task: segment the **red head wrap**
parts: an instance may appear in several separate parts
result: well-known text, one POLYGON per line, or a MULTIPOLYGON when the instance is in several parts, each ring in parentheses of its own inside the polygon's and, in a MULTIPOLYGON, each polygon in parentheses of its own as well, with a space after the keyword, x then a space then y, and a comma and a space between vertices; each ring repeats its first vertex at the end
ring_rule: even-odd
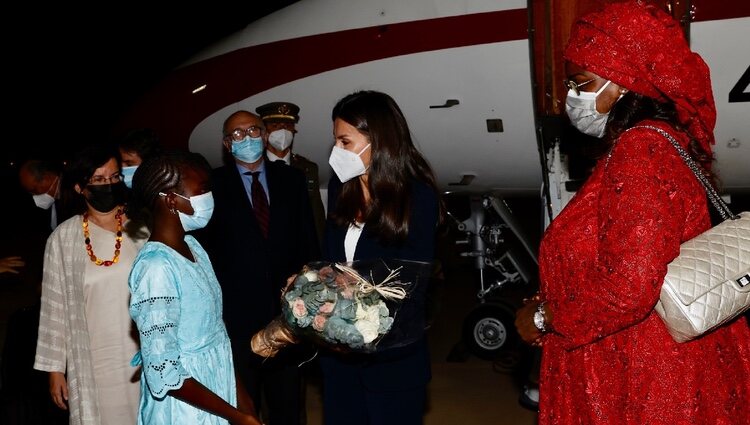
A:
POLYGON ((660 101, 671 100, 676 106, 679 121, 701 145, 707 152, 711 152, 710 145, 714 143, 713 131, 716 119, 716 112, 711 85, 709 68, 698 54, 691 51, 677 22, 665 12, 652 5, 642 4, 639 0, 609 4, 601 11, 582 16, 574 25, 563 57, 568 60, 625 88, 660 101))

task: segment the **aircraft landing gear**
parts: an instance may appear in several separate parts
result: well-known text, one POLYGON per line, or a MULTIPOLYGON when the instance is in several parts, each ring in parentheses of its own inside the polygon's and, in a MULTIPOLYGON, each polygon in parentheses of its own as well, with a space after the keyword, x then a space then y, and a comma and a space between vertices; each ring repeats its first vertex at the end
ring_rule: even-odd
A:
POLYGON ((473 260, 478 271, 480 287, 477 297, 480 302, 467 316, 463 323, 462 340, 469 352, 482 359, 497 361, 499 357, 505 356, 510 358, 519 347, 520 339, 515 328, 515 312, 518 307, 513 305, 513 298, 503 289, 514 284, 527 284, 535 278, 536 261, 535 254, 509 209, 502 199, 492 196, 485 196, 481 198, 471 198, 467 217, 463 220, 450 214, 457 221, 457 230, 464 232, 465 238, 455 242, 470 248, 460 256, 473 260))
POLYGON ((519 340, 514 324, 514 314, 508 307, 497 304, 484 304, 475 308, 465 319, 463 325, 463 341, 470 352, 480 358, 489 360, 495 359, 501 351, 517 348, 519 340))

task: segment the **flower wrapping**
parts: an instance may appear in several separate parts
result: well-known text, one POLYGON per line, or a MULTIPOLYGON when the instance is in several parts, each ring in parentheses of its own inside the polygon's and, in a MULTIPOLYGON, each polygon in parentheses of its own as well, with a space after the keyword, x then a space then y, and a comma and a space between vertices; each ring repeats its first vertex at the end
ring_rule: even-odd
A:
POLYGON ((307 264, 297 275, 290 279, 286 288, 282 292, 282 316, 253 336, 253 351, 264 356, 271 356, 286 344, 277 344, 279 340, 293 340, 289 338, 278 338, 277 333, 290 331, 294 336, 334 350, 369 353, 406 345, 422 337, 425 329, 424 296, 431 269, 431 263, 402 260, 372 260, 347 263, 316 262, 307 264))

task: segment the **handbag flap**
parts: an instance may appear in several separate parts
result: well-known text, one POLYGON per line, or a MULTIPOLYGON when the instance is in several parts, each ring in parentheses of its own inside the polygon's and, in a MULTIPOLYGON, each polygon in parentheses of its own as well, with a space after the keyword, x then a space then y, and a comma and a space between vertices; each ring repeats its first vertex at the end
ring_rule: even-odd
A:
POLYGON ((692 239, 681 244, 679 256, 669 264, 664 284, 670 286, 680 301, 685 305, 689 305, 709 292, 728 282, 732 289, 743 292, 750 292, 750 287, 747 283, 750 272, 750 212, 743 212, 738 219, 725 221, 692 239))

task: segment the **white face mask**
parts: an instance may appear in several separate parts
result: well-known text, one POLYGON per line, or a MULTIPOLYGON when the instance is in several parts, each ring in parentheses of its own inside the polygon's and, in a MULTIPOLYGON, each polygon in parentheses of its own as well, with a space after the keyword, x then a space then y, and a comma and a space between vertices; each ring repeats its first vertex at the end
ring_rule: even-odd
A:
POLYGON ((361 158, 362 153, 366 151, 370 146, 369 142, 366 147, 361 150, 358 154, 344 149, 334 145, 329 159, 329 163, 342 183, 344 183, 353 178, 365 174, 366 170, 367 170, 361 158))
POLYGON ((53 196, 48 193, 51 188, 58 182, 59 176, 53 182, 45 193, 34 195, 32 195, 35 205, 39 208, 46 210, 50 208, 54 204, 55 200, 53 196))
POLYGON ((37 195, 33 195, 34 202, 37 207, 45 210, 49 209, 55 202, 55 198, 47 193, 37 195))
POLYGON ((567 94, 566 101, 566 112, 572 124, 581 132, 588 135, 600 138, 604 135, 609 113, 601 113, 596 110, 596 99, 598 95, 604 91, 611 81, 607 81, 600 89, 595 92, 586 92, 582 91, 577 95, 574 90, 570 89, 567 94))
MULTIPOLYGON (((184 230, 187 232, 205 227, 209 222, 214 210, 214 201, 212 193, 210 191, 203 194, 190 197, 188 197, 175 193, 175 195, 189 201, 194 211, 191 216, 180 211, 178 211, 180 221, 184 230)), ((160 192, 159 196, 167 196, 166 193, 160 192)))
POLYGON ((282 151, 290 147, 292 143, 294 138, 294 134, 290 131, 286 129, 280 129, 270 133, 268 137, 268 141, 276 150, 282 151))

